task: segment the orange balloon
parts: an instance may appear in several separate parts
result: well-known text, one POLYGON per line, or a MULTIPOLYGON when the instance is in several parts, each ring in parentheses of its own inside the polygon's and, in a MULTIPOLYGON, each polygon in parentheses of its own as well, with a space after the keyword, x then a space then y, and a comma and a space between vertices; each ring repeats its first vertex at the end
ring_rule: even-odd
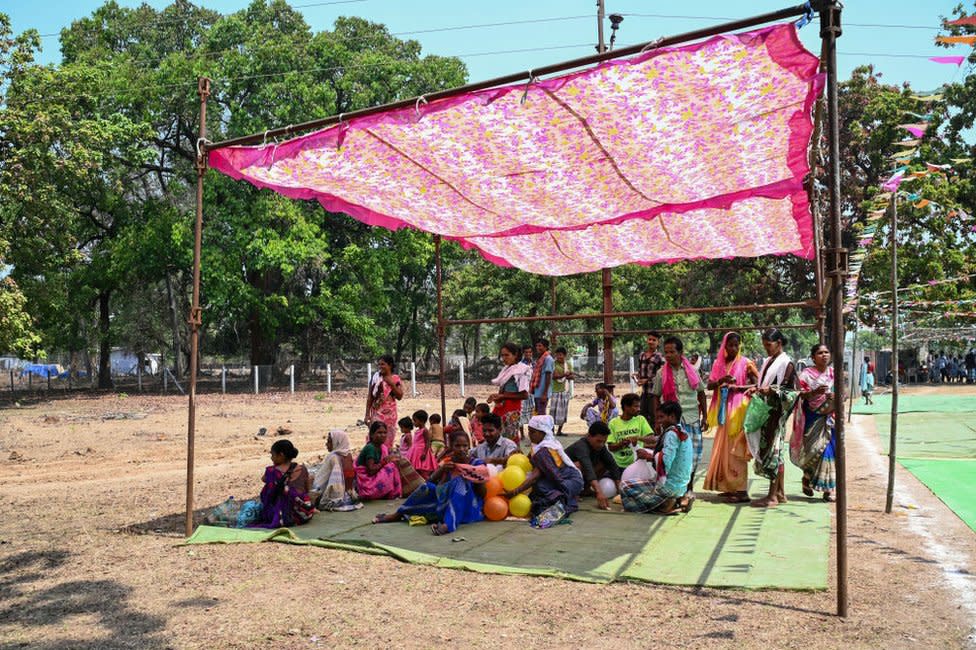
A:
POLYGON ((504 487, 500 479, 496 476, 492 476, 485 482, 486 498, 501 495, 504 491, 504 487))
POLYGON ((484 513, 487 519, 491 521, 499 521, 503 520, 508 516, 509 508, 508 502, 504 497, 495 495, 487 498, 484 505, 484 513))

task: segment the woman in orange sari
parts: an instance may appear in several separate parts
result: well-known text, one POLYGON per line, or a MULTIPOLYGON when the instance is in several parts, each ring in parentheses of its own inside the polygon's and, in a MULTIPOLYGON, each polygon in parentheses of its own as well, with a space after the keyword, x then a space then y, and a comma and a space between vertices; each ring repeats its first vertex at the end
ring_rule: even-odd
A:
POLYGON ((711 371, 707 386, 713 393, 707 415, 708 425, 714 432, 714 442, 708 470, 703 489, 717 491, 728 503, 744 503, 749 501, 748 489, 748 463, 751 458, 743 428, 743 422, 749 399, 745 394, 747 388, 758 381, 758 372, 754 363, 739 354, 741 338, 736 332, 729 332, 724 336, 711 371))

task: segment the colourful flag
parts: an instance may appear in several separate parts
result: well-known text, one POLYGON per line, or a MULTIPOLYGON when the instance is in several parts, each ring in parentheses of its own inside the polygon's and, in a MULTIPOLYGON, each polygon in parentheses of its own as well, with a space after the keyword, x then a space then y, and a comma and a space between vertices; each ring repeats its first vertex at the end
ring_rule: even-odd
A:
POLYGON ((930 61, 942 64, 954 64, 960 66, 964 61, 966 57, 962 56, 937 56, 928 58, 930 61))
POLYGON ((900 127, 905 129, 918 138, 921 138, 924 134, 928 125, 926 124, 916 124, 914 125, 899 125, 900 127))
POLYGON ((915 204, 913 205, 917 209, 922 209, 928 206, 931 202, 930 200, 926 199, 922 199, 922 200, 915 204))
POLYGON ((904 179, 904 171, 899 171, 890 178, 882 185, 882 189, 891 192, 896 191, 904 179))
POLYGON ((976 35, 966 35, 964 36, 941 36, 936 38, 936 43, 949 44, 963 44, 972 45, 976 44, 976 35))
POLYGON ((949 26, 966 25, 976 25, 976 15, 972 15, 946 22, 945 25, 949 26))

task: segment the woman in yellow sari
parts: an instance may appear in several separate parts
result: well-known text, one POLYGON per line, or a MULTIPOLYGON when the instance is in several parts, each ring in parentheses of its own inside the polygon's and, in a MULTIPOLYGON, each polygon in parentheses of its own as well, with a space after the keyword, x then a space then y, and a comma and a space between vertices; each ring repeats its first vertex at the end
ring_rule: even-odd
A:
POLYGON ((708 389, 713 391, 707 415, 708 425, 714 432, 714 442, 708 470, 703 487, 707 490, 717 491, 728 503, 744 503, 749 501, 748 489, 748 463, 751 458, 743 428, 743 422, 749 399, 745 393, 750 384, 754 386, 758 379, 758 372, 754 363, 739 353, 741 338, 736 332, 729 332, 724 336, 711 371, 707 385, 708 389))

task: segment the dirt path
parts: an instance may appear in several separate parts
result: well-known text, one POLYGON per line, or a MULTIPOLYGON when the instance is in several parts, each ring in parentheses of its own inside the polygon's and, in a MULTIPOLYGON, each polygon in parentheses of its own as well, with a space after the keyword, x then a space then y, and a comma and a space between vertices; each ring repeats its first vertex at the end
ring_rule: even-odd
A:
MULTIPOLYGON (((0 410, 0 554, 0 647, 61 648, 277 648, 483 646, 503 648, 568 647, 652 647, 665 641, 689 647, 959 647, 973 644, 973 613, 962 604, 975 572, 976 536, 909 474, 901 472, 897 513, 884 516, 884 470, 870 418, 858 418, 849 436, 851 617, 843 622, 833 617, 835 592, 819 593, 761 592, 663 587, 640 584, 588 585, 552 579, 484 575, 408 565, 386 558, 325 549, 278 544, 180 547, 184 501, 186 403, 181 397, 132 397, 63 400, 0 410)), ((243 497, 256 493, 271 440, 255 436, 259 427, 287 426, 306 463, 323 451, 323 436, 330 427, 349 427, 355 444, 366 431, 353 425, 362 415, 363 394, 348 393, 317 400, 314 395, 205 396, 200 399, 197 458, 197 504, 210 507, 232 494, 243 497)), ((429 389, 423 397, 406 399, 400 410, 440 409, 429 389)))

